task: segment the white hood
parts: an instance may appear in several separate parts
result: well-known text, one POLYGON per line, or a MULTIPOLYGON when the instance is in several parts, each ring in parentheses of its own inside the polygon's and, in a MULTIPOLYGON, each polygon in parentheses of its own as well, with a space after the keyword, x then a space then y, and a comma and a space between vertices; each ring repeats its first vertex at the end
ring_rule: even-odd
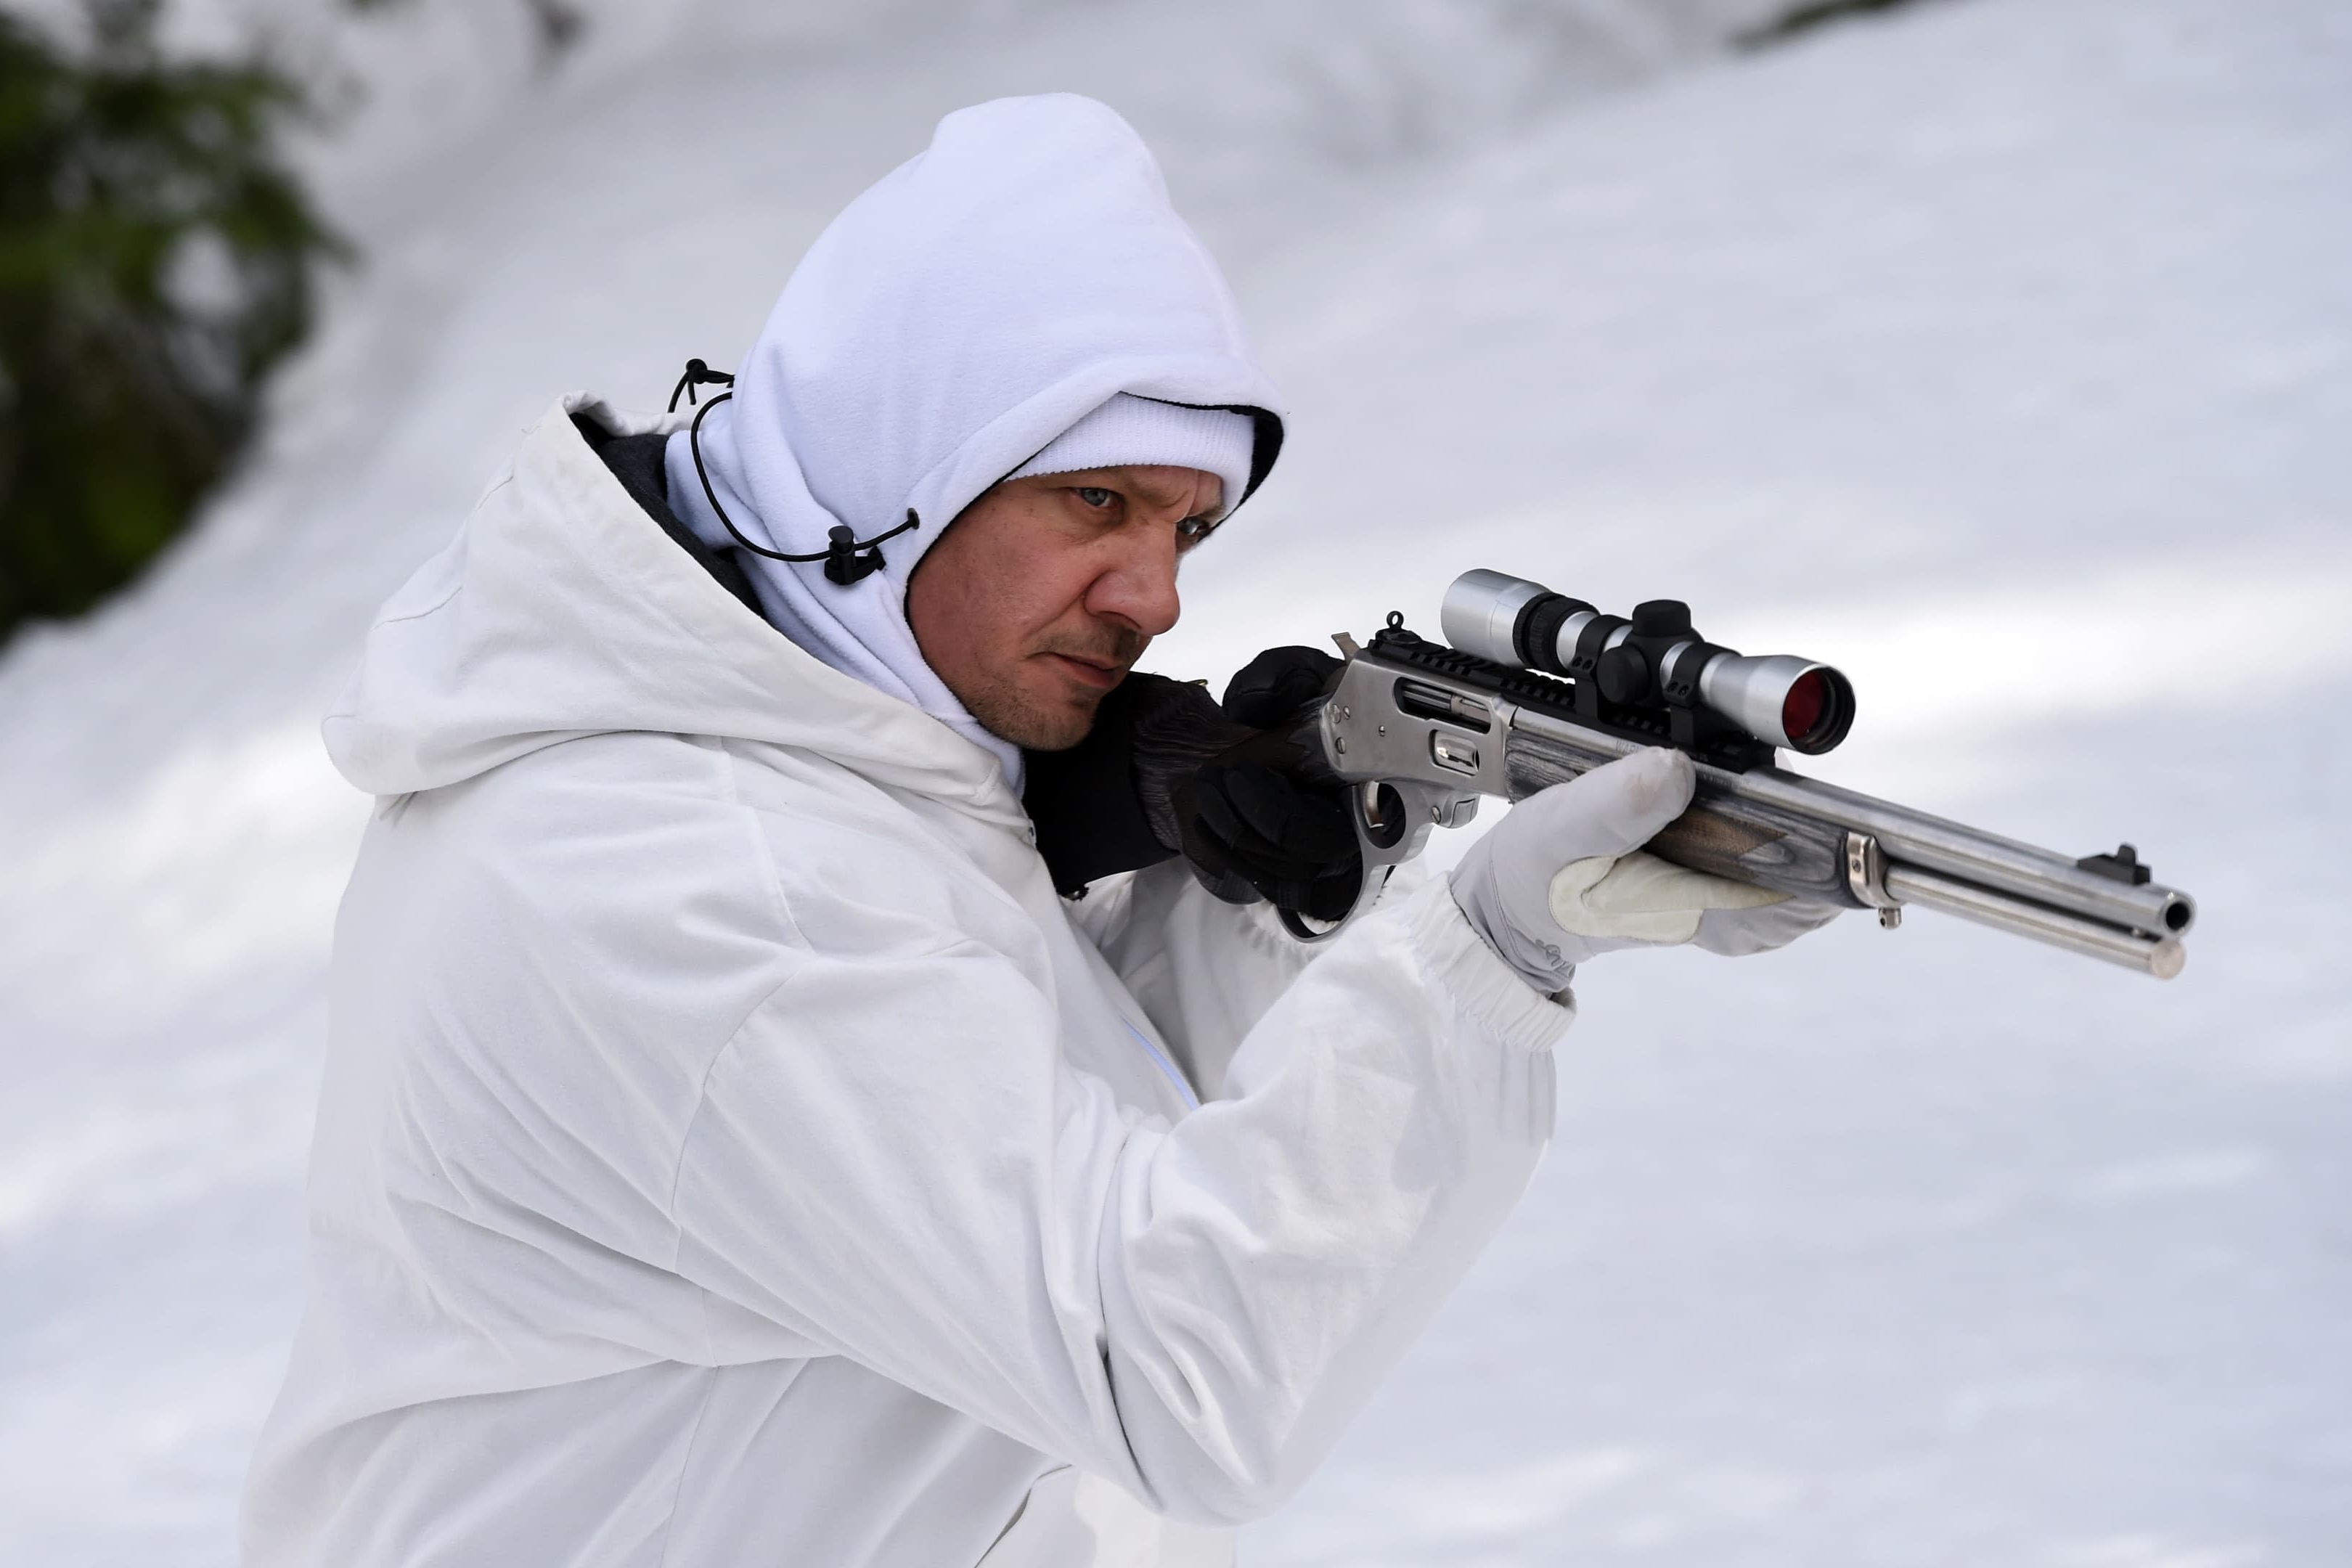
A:
POLYGON ((1210 255, 1171 207, 1159 167, 1135 132, 1105 105, 1069 94, 988 102, 945 117, 929 147, 861 195, 819 237, 789 280, 757 342, 738 368, 732 397, 701 422, 699 473, 687 435, 673 436, 667 455, 671 503, 698 535, 715 546, 730 542, 703 490, 704 475, 730 521, 754 544, 797 555, 822 552, 835 525, 869 540, 916 514, 920 526, 884 544, 884 571, 846 587, 825 579, 822 563, 746 559, 772 621, 818 659, 930 714, 996 753, 1017 781, 1019 751, 984 731, 924 662, 904 615, 905 590, 916 563, 964 507, 1117 394, 1256 413, 1262 432, 1250 479, 1261 480, 1280 443, 1279 395, 1255 359, 1231 292, 1210 255))
POLYGON ((611 731, 690 734, 794 746, 828 758, 886 787, 929 795, 1013 825, 1024 815, 990 753, 936 721, 817 662, 736 600, 645 512, 571 423, 575 411, 622 435, 672 429, 679 419, 624 416, 585 394, 567 396, 534 426, 453 541, 378 612, 357 672, 321 727, 332 762, 355 786, 381 796, 450 785, 546 746, 611 731))

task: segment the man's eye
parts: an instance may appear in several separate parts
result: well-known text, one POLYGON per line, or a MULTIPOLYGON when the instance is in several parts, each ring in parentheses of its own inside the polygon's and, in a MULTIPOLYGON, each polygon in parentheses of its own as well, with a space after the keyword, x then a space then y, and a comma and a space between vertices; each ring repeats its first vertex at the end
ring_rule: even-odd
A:
POLYGON ((1202 517, 1192 517, 1181 520, 1175 527, 1179 537, 1188 542, 1196 542, 1208 537, 1217 525, 1212 520, 1202 517))
POLYGON ((1079 487, 1075 492, 1083 504, 1097 510, 1108 509, 1116 500, 1115 492, 1106 488, 1097 487, 1079 487))

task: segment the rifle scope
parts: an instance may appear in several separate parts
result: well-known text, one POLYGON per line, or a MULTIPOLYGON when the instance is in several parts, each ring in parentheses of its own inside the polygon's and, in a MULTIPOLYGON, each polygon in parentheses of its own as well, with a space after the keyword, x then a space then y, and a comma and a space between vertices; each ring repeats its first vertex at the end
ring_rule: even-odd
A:
POLYGON ((1790 655, 1750 657, 1704 640, 1693 630, 1688 607, 1678 600, 1652 600, 1636 605, 1631 617, 1616 616, 1525 579, 1481 568, 1464 574, 1450 585, 1442 601, 1441 621, 1445 638, 1454 648, 1496 663, 1592 683, 1601 699, 1621 708, 1681 710, 1708 713, 1767 744, 1817 755, 1838 746, 1851 728, 1855 710, 1854 690, 1844 674, 1827 665, 1790 655))

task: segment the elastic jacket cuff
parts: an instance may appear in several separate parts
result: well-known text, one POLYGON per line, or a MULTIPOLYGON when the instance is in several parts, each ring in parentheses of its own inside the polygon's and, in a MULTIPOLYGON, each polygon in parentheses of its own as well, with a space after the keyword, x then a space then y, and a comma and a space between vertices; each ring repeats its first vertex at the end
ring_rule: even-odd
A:
POLYGON ((1523 977, 1486 945, 1457 907, 1444 880, 1439 878, 1416 892, 1402 910, 1416 949, 1452 996, 1478 1021, 1513 1045, 1530 1051, 1550 1048, 1575 1020, 1573 995, 1563 990, 1556 1001, 1533 990, 1523 977))

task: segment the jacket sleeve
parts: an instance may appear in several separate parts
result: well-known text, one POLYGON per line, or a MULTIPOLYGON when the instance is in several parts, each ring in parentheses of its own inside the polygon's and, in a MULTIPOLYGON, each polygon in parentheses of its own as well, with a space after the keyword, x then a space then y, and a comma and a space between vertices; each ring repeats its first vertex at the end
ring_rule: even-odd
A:
POLYGON ((1225 1077, 1229 1095, 1173 1124, 1116 1104, 1105 1084, 1071 1069, 1055 1046, 1056 1009, 1009 958, 943 932, 937 945, 897 943, 885 956, 812 957, 750 1017, 711 1070, 677 1173, 677 1270, 719 1297, 1050 1454, 1118 1481, 1159 1511, 1196 1521, 1241 1522, 1295 1491, 1523 1192, 1553 1121, 1551 1046, 1572 1015, 1533 993, 1480 943, 1440 885, 1373 913, 1330 945, 1247 1031, 1225 1077))
POLYGON ((1070 910, 1075 923, 1096 945, 1168 1045, 1202 1100, 1223 1098, 1225 1075, 1244 1037, 1296 979, 1318 949, 1290 938, 1265 902, 1237 907, 1213 898, 1178 859, 1154 866, 1097 890, 1070 910))

